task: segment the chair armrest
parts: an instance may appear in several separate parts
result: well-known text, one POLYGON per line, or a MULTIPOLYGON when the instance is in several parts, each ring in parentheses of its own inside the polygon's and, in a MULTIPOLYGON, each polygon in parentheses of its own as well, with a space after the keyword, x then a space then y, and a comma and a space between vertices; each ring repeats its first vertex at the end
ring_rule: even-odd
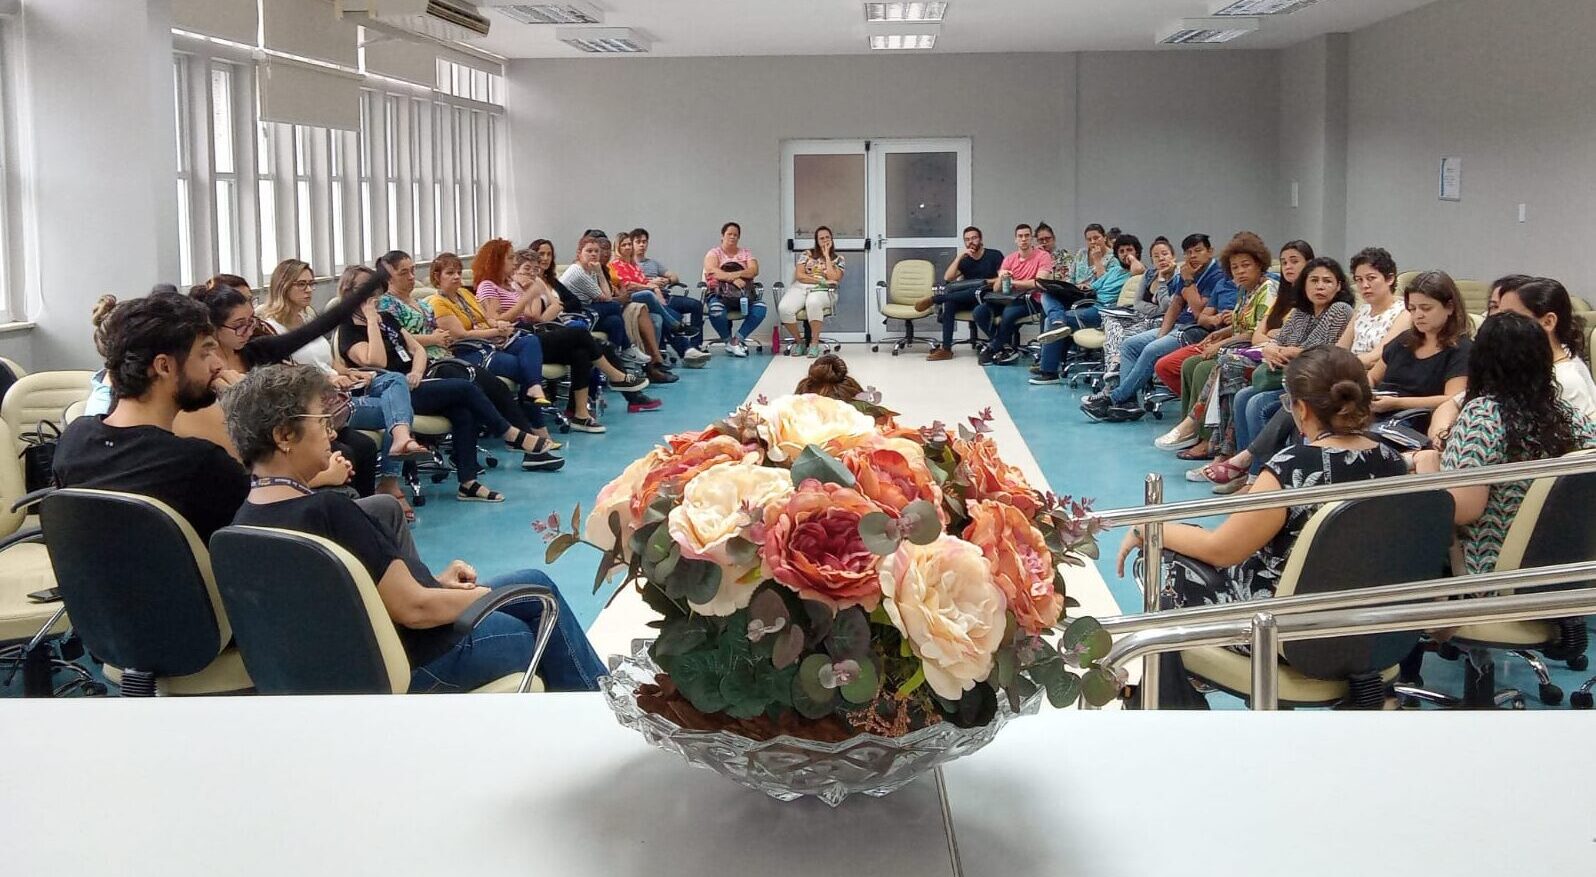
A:
POLYGON ((479 598, 467 607, 453 624, 455 632, 462 636, 468 635, 491 613, 505 606, 530 600, 542 604, 532 658, 525 672, 519 691, 523 693, 530 691, 535 672, 550 641, 559 615, 558 603, 549 587, 534 585, 521 585, 511 587, 497 588, 479 598))
POLYGON ((1136 317, 1136 313, 1133 309, 1120 308, 1117 307, 1113 308, 1099 308, 1099 313, 1104 316, 1126 319, 1131 319, 1136 317))
POLYGON ((43 528, 35 527, 16 532, 0 541, 0 553, 12 546, 28 542, 43 542, 43 528))
POLYGON ((17 499, 12 505, 10 510, 14 512, 30 508, 55 491, 55 487, 47 487, 27 494, 17 499))

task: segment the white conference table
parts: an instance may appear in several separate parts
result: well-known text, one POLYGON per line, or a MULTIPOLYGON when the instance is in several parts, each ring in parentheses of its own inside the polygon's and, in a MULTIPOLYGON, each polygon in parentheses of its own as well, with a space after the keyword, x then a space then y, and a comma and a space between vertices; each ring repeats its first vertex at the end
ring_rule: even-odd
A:
POLYGON ((988 748, 945 768, 945 794, 930 777, 884 799, 855 798, 834 810, 811 800, 784 805, 657 751, 615 722, 596 694, 0 701, 0 870, 7 874, 260 874, 837 875, 1088 875, 1434 873, 1439 874, 1596 873, 1596 754, 1591 717, 1573 713, 1150 713, 1053 711, 1014 722, 988 748))

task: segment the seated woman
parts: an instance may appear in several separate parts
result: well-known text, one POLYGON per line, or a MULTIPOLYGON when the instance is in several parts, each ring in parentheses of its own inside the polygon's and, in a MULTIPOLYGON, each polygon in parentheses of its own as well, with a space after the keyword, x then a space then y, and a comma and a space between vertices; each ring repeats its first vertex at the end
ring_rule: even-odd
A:
POLYGON ((346 361, 360 367, 401 373, 411 388, 413 409, 420 414, 444 416, 452 425, 451 455, 459 485, 456 499, 461 501, 502 502, 505 497, 480 483, 477 438, 484 433, 501 436, 510 449, 524 451, 523 469, 559 469, 565 461, 548 451, 547 441, 505 420, 475 382, 453 378, 427 378, 428 350, 390 314, 379 309, 375 299, 367 301, 337 332, 338 351, 346 361))
POLYGON ((1127 316, 1113 309, 1100 310, 1104 335, 1103 358, 1106 381, 1118 376, 1120 364, 1120 356, 1125 339, 1143 332, 1160 328, 1160 323, 1167 323, 1170 331, 1187 309, 1184 302, 1177 300, 1172 282, 1179 268, 1172 245, 1166 237, 1155 238, 1149 249, 1152 270, 1143 272, 1144 277, 1141 289, 1127 316))
POLYGON ((835 250, 833 233, 828 227, 822 226, 814 231, 815 245, 797 257, 792 284, 785 290, 777 306, 780 319, 790 338, 789 355, 818 358, 824 350, 819 342, 825 313, 835 307, 838 286, 846 269, 846 259, 835 250), (809 335, 815 342, 806 351, 806 343, 800 337, 797 319, 800 312, 807 314, 809 335))
MULTIPOLYGON (((472 267, 474 287, 472 291, 489 321, 501 321, 513 324, 520 320, 524 306, 524 297, 519 289, 515 288, 511 275, 514 267, 514 248, 511 242, 502 238, 495 238, 483 244, 473 258, 472 267)), ((437 280, 433 279, 433 287, 438 288, 437 280)))
POLYGON ((653 319, 658 323, 666 336, 676 335, 684 331, 684 323, 676 312, 667 307, 667 303, 657 284, 651 284, 636 260, 632 231, 619 232, 615 244, 614 256, 608 263, 609 276, 616 294, 625 300, 645 306, 653 319))
POLYGON ((741 226, 735 222, 727 222, 722 226, 720 243, 708 251, 703 261, 703 278, 706 285, 706 313, 726 347, 727 352, 734 357, 748 356, 747 340, 765 319, 767 308, 754 284, 759 272, 759 264, 749 250, 740 246, 741 226), (734 334, 727 313, 734 307, 739 308, 745 318, 734 334))
MULTIPOLYGON (((521 389, 523 404, 544 407, 549 404, 543 385, 543 349, 537 336, 519 332, 512 322, 487 316, 485 304, 462 286, 463 263, 454 253, 441 253, 433 259, 430 269, 430 280, 437 293, 424 302, 434 315, 439 327, 456 339, 451 351, 456 357, 474 366, 485 367, 493 375, 514 381, 521 389)), ((493 280, 484 280, 478 285, 493 284, 493 280)))
MULTIPOLYGON (((1413 327, 1384 347, 1380 361, 1370 369, 1370 380, 1375 384, 1376 396, 1373 409, 1377 415, 1390 415, 1409 410, 1433 411, 1466 388, 1471 324, 1461 295, 1453 279, 1446 272, 1430 271, 1416 276, 1404 290, 1404 299, 1413 327)), ((1425 414, 1414 427, 1420 429, 1427 427, 1429 418, 1425 414)))
POLYGON ((492 588, 528 584, 549 587, 560 605, 551 641, 540 662, 539 673, 549 691, 593 691, 605 671, 572 612, 546 574, 528 569, 479 584, 474 569, 457 559, 436 578, 416 560, 407 561, 389 537, 344 496, 310 491, 304 483, 327 463, 330 452, 325 400, 332 386, 317 368, 300 365, 276 365, 258 369, 228 391, 225 402, 228 430, 253 476, 248 500, 235 515, 236 524, 293 530, 327 538, 349 551, 369 573, 397 631, 413 670, 412 692, 467 691, 525 669, 532 657, 541 609, 531 601, 499 609, 466 635, 455 632, 452 622, 492 588))
MULTIPOLYGON (((1289 447, 1270 459, 1252 490, 1256 493, 1318 486, 1406 474, 1406 464, 1394 450, 1363 435, 1371 421, 1371 391, 1363 364, 1339 347, 1321 346, 1306 350, 1287 366, 1283 382, 1291 400, 1291 414, 1308 443, 1289 447)), ((1164 527, 1164 568, 1157 575, 1161 590, 1160 604, 1164 609, 1271 598, 1295 540, 1317 507, 1304 505, 1236 513, 1212 530, 1184 523, 1164 527)), ((1189 684, 1177 652, 1161 658, 1161 707, 1206 708, 1206 703, 1189 684)), ((1142 529, 1138 526, 1127 533, 1118 554, 1118 571, 1123 576, 1126 557, 1142 545, 1142 529)))
MULTIPOLYGON (((604 297, 621 304, 622 321, 628 336, 635 342, 635 348, 622 353, 644 367, 644 373, 653 383, 668 384, 678 380, 664 361, 658 334, 646 305, 631 299, 628 294, 622 292, 613 272, 616 259, 615 245, 606 237, 599 237, 600 261, 595 278, 604 297)), ((630 246, 629 233, 622 233, 630 246)))
MULTIPOLYGON (((1576 450, 1596 448, 1596 428, 1585 414, 1575 411, 1564 402, 1543 327, 1527 316, 1503 309, 1483 322, 1468 363, 1466 400, 1441 452, 1424 450, 1415 455, 1415 470, 1421 473, 1470 468, 1559 457, 1576 450)), ((1465 575, 1481 574, 1494 570, 1504 537, 1523 500, 1529 481, 1452 488, 1465 575)))

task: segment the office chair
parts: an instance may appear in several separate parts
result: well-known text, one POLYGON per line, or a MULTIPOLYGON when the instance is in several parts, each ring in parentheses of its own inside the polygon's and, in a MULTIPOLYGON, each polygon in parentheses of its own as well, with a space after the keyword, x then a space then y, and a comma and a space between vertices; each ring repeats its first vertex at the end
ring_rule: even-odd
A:
POLYGON ((872 352, 878 352, 881 344, 892 344, 891 353, 895 356, 916 344, 934 345, 932 339, 915 335, 915 326, 918 321, 931 315, 931 311, 921 312, 915 308, 916 303, 935 294, 939 290, 934 266, 928 260, 906 259, 894 264, 890 280, 876 282, 877 310, 888 323, 894 320, 903 322, 905 331, 902 336, 889 336, 872 345, 872 352))

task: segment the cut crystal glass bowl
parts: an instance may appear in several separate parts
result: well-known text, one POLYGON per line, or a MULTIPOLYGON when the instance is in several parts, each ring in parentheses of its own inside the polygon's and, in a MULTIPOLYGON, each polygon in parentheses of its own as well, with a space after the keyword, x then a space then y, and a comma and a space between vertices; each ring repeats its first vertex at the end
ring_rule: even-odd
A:
POLYGON ((1006 722, 1018 715, 1036 714, 1044 694, 1040 690, 1022 704, 1017 714, 1000 695, 997 714, 988 726, 966 729, 945 722, 925 727, 894 739, 866 733, 834 744, 783 736, 760 742, 726 731, 709 732, 683 729, 668 720, 639 708, 635 692, 640 684, 653 683, 660 670, 647 655, 647 643, 642 643, 632 656, 619 659, 618 667, 600 681, 605 700, 623 726, 640 732, 651 745, 678 755, 692 765, 713 770, 745 786, 786 802, 811 795, 834 807, 853 794, 883 797, 940 765, 987 746, 1006 722))

